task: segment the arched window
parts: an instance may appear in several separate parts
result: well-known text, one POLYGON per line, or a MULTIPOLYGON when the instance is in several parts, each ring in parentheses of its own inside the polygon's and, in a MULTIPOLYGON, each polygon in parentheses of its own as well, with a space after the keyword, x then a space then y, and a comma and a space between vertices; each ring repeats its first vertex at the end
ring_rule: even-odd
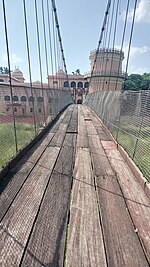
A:
POLYGON ((15 106, 14 111, 15 112, 17 112, 17 108, 15 106))
POLYGON ((13 96, 13 101, 18 102, 19 100, 18 96, 13 96))
POLYGON ((69 87, 69 85, 68 81, 65 81, 64 83, 64 87, 69 87))
POLYGON ((39 103, 43 102, 43 97, 39 97, 41 96, 37 97, 37 102, 41 102, 39 103))
POLYGON ((0 79, 0 82, 4 82, 4 80, 2 79, 0 79))
POLYGON ((71 87, 74 88, 76 88, 76 84, 73 80, 71 83, 71 87))
POLYGON ((30 113, 34 112, 33 111, 33 108, 30 108, 30 113))
POLYGON ((27 101, 27 97, 25 96, 21 96, 20 100, 22 101, 20 102, 26 102, 27 101))
POLYGON ((29 102, 34 102, 34 97, 31 96, 28 98, 29 102))
POLYGON ((41 108, 39 108, 38 111, 40 114, 42 112, 41 108))
POLYGON ((78 87, 79 88, 83 88, 83 83, 82 82, 78 82, 77 88, 78 87))
POLYGON ((89 83, 87 82, 84 83, 84 88, 88 88, 89 87, 89 83))
POLYGON ((10 101, 10 96, 6 95, 5 97, 4 95, 4 100, 6 101, 10 101))
POLYGON ((58 82, 57 81, 53 81, 53 85, 58 85, 58 82))

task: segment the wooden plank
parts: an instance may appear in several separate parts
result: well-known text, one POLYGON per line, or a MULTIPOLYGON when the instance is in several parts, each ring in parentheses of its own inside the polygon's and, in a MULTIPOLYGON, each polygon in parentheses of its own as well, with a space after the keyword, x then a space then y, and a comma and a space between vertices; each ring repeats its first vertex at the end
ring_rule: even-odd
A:
POLYGON ((35 164, 37 163, 45 149, 48 144, 52 138, 54 134, 49 133, 44 140, 40 141, 29 151, 27 153, 15 166, 1 181, 0 186, 1 195, 0 196, 0 222, 6 212, 13 201, 15 197, 26 180, 28 176, 33 169, 35 164))
POLYGON ((2 221, 0 225, 0 230, 1 238, 0 242, 1 250, 1 261, 3 267, 15 267, 19 266, 22 255, 31 230, 39 208, 43 195, 48 183, 52 170, 57 158, 60 148, 56 147, 47 148, 43 155, 23 186, 21 190, 15 199, 13 203, 2 221))
MULTIPOLYGON (((56 267, 63 266, 66 233, 68 214, 70 203, 70 196, 72 180, 72 170, 74 163, 74 139, 72 138, 70 141, 70 146, 63 145, 58 158, 48 187, 44 198, 42 204, 36 223, 34 228, 27 248, 21 265, 22 267, 28 266, 32 267, 33 266, 51 266, 56 267), (72 147, 71 145, 71 141, 72 139, 72 147)), ((71 135, 68 136, 71 137, 71 135)))
POLYGON ((88 150, 84 148, 85 149, 77 149, 75 164, 74 175, 74 180, 72 194, 72 202, 70 216, 69 231, 69 235, 67 245, 67 254, 66 267, 86 266, 99 266, 106 267, 106 262, 102 234, 99 220, 98 209, 97 205, 96 192, 94 186, 94 181, 91 164, 90 154, 88 150))
POLYGON ((134 226, 140 239, 142 243, 146 253, 149 260, 149 265, 150 263, 150 200, 142 189, 138 182, 129 168, 121 156, 119 152, 114 144, 114 142, 102 142, 103 146, 110 161, 114 169, 117 174, 117 178, 121 187, 124 196, 134 224, 134 226))
POLYGON ((73 133, 73 132, 77 133, 77 131, 78 125, 77 127, 78 123, 78 106, 74 105, 74 108, 72 114, 71 119, 68 126, 67 133, 73 133))
POLYGON ((26 251, 23 260, 21 267, 29 266, 32 267, 34 266, 38 267, 45 266, 62 267, 63 265, 64 251, 65 247, 66 229, 70 199, 71 182, 72 178, 70 175, 70 177, 62 174, 53 172, 47 191, 43 201, 39 215, 32 234, 26 251))
POLYGON ((106 156, 104 158, 105 153, 100 143, 100 140, 94 141, 95 136, 93 135, 94 131, 90 121, 85 123, 88 124, 88 130, 89 142, 91 150, 92 161, 95 175, 99 202, 100 211, 103 229, 104 239, 106 251, 107 259, 108 266, 113 267, 119 266, 120 267, 136 266, 139 267, 148 266, 148 263, 146 259, 142 248, 134 228, 130 217, 122 194, 114 172, 106 156), (106 170, 106 163, 107 165, 107 173, 106 170), (90 129, 92 134, 90 136, 90 129), (97 157, 94 156, 96 153, 97 157))
POLYGON ((81 106, 79 106, 78 109, 78 134, 77 143, 77 147, 83 147, 88 148, 89 146, 88 138, 87 135, 87 131, 85 122, 81 106))

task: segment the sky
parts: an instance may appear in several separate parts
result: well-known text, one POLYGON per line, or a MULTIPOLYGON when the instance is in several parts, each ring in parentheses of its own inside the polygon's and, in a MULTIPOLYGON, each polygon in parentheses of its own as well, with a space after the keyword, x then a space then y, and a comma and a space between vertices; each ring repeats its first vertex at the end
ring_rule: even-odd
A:
MULTIPOLYGON (((106 8, 107 2, 106 0, 96 0, 92 1, 88 0, 55 0, 56 4, 58 17, 65 55, 67 65, 68 73, 71 73, 79 68, 82 74, 90 69, 89 55, 90 51, 97 48, 99 38, 106 8)), ((137 5, 135 23, 131 49, 128 73, 139 73, 150 72, 150 6, 150 0, 139 0, 137 5)), ((27 57, 24 26, 23 7, 23 0, 5 0, 10 54, 11 64, 11 70, 18 66, 23 73, 27 82, 29 79, 27 57)), ((29 37, 29 42, 31 58, 32 74, 33 81, 40 80, 39 66, 37 44, 37 39, 35 22, 34 1, 26 0, 29 37)), ((3 16, 2 1, 0 1, 0 66, 7 66, 7 59, 5 39, 3 16)), ((124 23, 124 17, 127 1, 128 0, 120 0, 119 9, 119 13, 117 31, 115 43, 115 48, 120 48, 122 35, 122 31, 124 23)), ((41 9, 41 0, 37 0, 39 21, 39 28, 41 44, 42 66, 42 71, 43 81, 46 81, 47 74, 46 70, 42 22, 41 9)), ((133 11, 134 0, 130 0, 130 8, 127 25, 127 29, 124 46, 125 57, 123 67, 125 70, 127 50, 128 51, 129 36, 133 11)), ((47 23, 46 25, 46 29, 48 53, 48 59, 49 73, 51 73, 51 67, 50 54, 47 23)), ((46 4, 48 0, 43 0, 44 2, 45 14, 47 14, 46 4)), ((51 1, 49 0, 49 4, 51 7, 51 1)), ((47 21, 47 15, 44 19, 47 21)))

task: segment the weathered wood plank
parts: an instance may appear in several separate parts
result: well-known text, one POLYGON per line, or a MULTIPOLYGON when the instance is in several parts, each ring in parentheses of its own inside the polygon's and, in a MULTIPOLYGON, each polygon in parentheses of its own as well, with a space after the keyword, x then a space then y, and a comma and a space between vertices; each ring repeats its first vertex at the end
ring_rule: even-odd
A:
POLYGON ((66 226, 68 217, 68 213, 70 201, 70 197, 71 183, 72 177, 67 176, 62 174, 53 172, 45 197, 44 197, 40 212, 32 234, 26 251, 21 266, 22 267, 28 266, 33 267, 51 266, 56 267, 62 267, 63 263, 65 244, 66 230, 66 226))
POLYGON ((19 266, 22 255, 36 216, 45 190, 50 177, 51 173, 59 152, 60 148, 56 147, 47 148, 36 166, 32 172, 29 176, 7 213, 3 219, 0 225, 1 245, 1 261, 3 267, 15 267, 19 266))
POLYGON ((147 257, 149 260, 149 265, 150 263, 150 201, 149 199, 142 189, 138 182, 135 178, 133 174, 121 156, 115 145, 113 147, 112 143, 114 142, 102 142, 103 146, 110 161, 114 169, 117 174, 117 178, 121 187, 122 191, 130 212, 135 228, 140 239, 143 244, 146 254, 147 252, 147 257))
POLYGON ((74 140, 70 134, 69 136, 69 146, 64 145, 65 140, 63 144, 58 158, 48 187, 34 228, 26 251, 21 266, 30 266, 30 267, 34 266, 38 267, 43 266, 48 266, 59 267, 63 266, 65 243, 68 214, 70 203, 70 196, 72 180, 72 170, 74 163, 74 140))
POLYGON ((94 186, 94 181, 91 164, 90 153, 85 147, 84 149, 77 149, 75 164, 74 175, 74 180, 72 194, 72 202, 70 215, 69 234, 67 245, 67 254, 66 267, 86 266, 99 266, 106 267, 106 262, 101 229, 99 219, 97 203, 96 194, 94 186))
POLYGON ((0 221, 13 201, 15 197, 26 180, 28 176, 33 169, 36 163, 40 158, 46 147, 51 140, 54 134, 49 133, 44 140, 40 141, 27 153, 5 177, 1 180, 0 184, 1 190, 0 188, 1 193, 0 198, 0 221))
POLYGON ((88 131, 89 141, 91 152, 92 160, 96 182, 98 194, 100 211, 103 229, 104 239, 106 251, 108 266, 113 267, 120 266, 118 267, 138 266, 136 267, 149 266, 146 259, 142 248, 136 233, 134 230, 130 216, 128 211, 122 194, 114 172, 99 141, 95 142, 93 138, 96 140, 96 134, 94 137, 94 130, 92 126, 92 122, 86 122, 88 131), (93 156, 98 153, 97 157, 93 156), (92 134, 90 136, 90 130, 92 134), (106 168, 107 163, 107 170, 106 168))
POLYGON ((74 108, 72 114, 71 119, 68 126, 67 133, 73 133, 73 132, 77 133, 77 131, 78 125, 77 127, 78 123, 78 106, 74 105, 74 108))
POLYGON ((80 105, 78 108, 78 134, 77 143, 77 147, 83 147, 88 148, 89 146, 88 138, 87 135, 87 131, 85 122, 82 110, 82 108, 80 105))

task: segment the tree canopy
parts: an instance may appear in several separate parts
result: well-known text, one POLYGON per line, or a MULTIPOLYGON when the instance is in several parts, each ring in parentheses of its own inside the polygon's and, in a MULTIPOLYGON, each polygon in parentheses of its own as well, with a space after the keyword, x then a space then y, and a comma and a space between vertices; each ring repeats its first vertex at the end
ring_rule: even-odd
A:
POLYGON ((137 74, 133 74, 129 75, 127 79, 124 84, 124 90, 131 90, 135 91, 142 90, 148 90, 150 85, 150 73, 144 73, 143 75, 137 74))
POLYGON ((0 73, 3 74, 9 74, 9 69, 6 67, 4 67, 0 66, 0 73))

